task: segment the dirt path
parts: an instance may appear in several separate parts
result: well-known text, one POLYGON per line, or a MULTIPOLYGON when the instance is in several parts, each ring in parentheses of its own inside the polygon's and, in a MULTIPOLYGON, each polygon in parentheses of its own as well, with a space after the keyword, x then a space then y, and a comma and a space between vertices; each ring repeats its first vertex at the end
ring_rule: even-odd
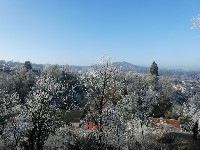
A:
POLYGON ((192 133, 182 132, 172 132, 168 134, 172 134, 176 135, 176 140, 171 143, 169 143, 171 148, 170 150, 172 149, 175 150, 200 150, 200 136, 199 134, 198 140, 193 140, 192 135, 192 133))

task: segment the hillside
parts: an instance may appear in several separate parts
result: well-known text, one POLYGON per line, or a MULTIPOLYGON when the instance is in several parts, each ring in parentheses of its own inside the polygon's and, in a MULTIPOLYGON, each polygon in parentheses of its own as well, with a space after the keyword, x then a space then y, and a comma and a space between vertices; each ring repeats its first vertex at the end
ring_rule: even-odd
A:
MULTIPOLYGON (((199 74, 200 72, 199 70, 189 70, 175 69, 171 69, 159 68, 159 74, 161 76, 168 76, 178 78, 180 77, 190 79, 194 78, 194 75, 199 74)), ((131 63, 124 61, 122 62, 113 62, 113 65, 121 71, 123 72, 127 72, 131 71, 139 73, 148 73, 149 71, 149 67, 147 67, 135 65, 131 63)), ((10 61, 0 60, 0 69, 4 66, 13 68, 14 67, 20 66, 24 64, 25 63, 19 62, 10 61)), ((86 70, 90 68, 94 67, 94 65, 87 66, 75 65, 69 65, 69 68, 75 70, 79 71, 84 70, 86 70)), ((47 64, 42 64, 32 63, 32 67, 35 69, 39 69, 42 70, 45 66, 47 64)), ((159 63, 158 66, 159 67, 159 63)))
POLYGON ((163 141, 164 145, 164 149, 177 150, 199 150, 200 148, 200 139, 196 140, 193 140, 192 137, 192 133, 182 132, 171 132, 169 133, 168 133, 164 136, 163 141), (172 136, 173 134, 173 138, 172 136))

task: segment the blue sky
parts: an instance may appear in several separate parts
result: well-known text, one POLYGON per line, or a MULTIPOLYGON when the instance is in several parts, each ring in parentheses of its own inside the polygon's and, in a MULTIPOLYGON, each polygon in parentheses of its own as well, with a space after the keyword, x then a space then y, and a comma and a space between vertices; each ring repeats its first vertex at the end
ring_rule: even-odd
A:
POLYGON ((187 69, 200 68, 200 30, 191 30, 191 18, 200 13, 200 0, 56 0, 0 0, 0 59, 18 61, 23 62, 27 60, 36 63, 69 64, 72 65, 90 65, 96 63, 100 57, 107 55, 111 57, 113 61, 126 61, 136 65, 149 66, 155 60, 159 67, 174 68, 185 68, 187 69))

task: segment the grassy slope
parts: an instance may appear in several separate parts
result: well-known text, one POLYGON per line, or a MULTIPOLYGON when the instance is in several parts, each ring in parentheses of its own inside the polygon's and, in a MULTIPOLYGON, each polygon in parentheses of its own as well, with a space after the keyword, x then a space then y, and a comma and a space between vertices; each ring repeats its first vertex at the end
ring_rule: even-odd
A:
POLYGON ((167 148, 165 149, 176 150, 200 150, 200 136, 199 134, 199 139, 197 140, 193 140, 192 137, 192 133, 180 132, 175 132, 173 133, 169 133, 167 134, 172 134, 176 135, 176 139, 172 142, 168 143, 166 143, 167 148))

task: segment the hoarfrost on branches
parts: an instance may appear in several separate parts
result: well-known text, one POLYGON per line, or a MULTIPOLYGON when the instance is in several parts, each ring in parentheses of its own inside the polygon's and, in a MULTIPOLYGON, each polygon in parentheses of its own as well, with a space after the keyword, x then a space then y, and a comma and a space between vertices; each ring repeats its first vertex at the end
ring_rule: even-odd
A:
POLYGON ((200 14, 198 14, 198 15, 193 17, 192 20, 192 29, 199 29, 200 27, 200 14))
POLYGON ((189 102, 184 103, 182 113, 184 117, 188 117, 190 125, 197 121, 198 122, 200 123, 199 117, 200 115, 200 103, 199 101, 200 95, 198 94, 194 95, 187 101, 189 102))
POLYGON ((86 77, 84 78, 87 91, 87 97, 88 103, 87 103, 85 108, 87 111, 87 115, 86 122, 90 120, 91 120, 95 123, 96 129, 99 132, 96 132, 97 142, 101 147, 102 145, 105 137, 104 130, 104 124, 106 124, 106 121, 104 117, 104 111, 106 111, 106 108, 112 105, 117 103, 121 98, 121 87, 120 82, 118 82, 116 78, 118 73, 118 70, 114 67, 112 65, 111 59, 109 58, 103 57, 100 61, 98 65, 94 66, 94 69, 88 73, 86 77))

